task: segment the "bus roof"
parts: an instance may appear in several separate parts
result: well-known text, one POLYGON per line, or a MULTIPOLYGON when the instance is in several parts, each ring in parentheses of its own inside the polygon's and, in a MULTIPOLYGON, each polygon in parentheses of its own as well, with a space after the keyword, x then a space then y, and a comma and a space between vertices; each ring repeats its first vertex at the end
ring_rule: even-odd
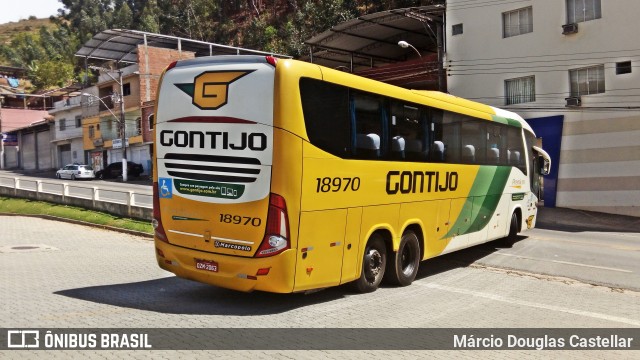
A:
POLYGON ((519 125, 515 125, 525 129, 533 133, 533 131, 529 124, 518 114, 510 111, 477 102, 439 91, 411 90, 413 93, 441 101, 472 109, 478 111, 485 112, 489 111, 490 115, 496 120, 503 122, 510 122, 507 120, 515 121, 519 125))

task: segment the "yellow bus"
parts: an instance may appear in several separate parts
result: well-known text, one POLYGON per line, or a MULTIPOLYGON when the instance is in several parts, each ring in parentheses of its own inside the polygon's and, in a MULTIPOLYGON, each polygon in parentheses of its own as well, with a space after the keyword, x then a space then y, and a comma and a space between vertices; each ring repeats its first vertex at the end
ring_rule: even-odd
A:
POLYGON ((163 74, 158 90, 155 119, 154 184, 154 218, 156 257, 160 267, 180 277, 240 291, 301 292, 350 283, 360 292, 374 292, 382 281, 402 286, 412 283, 422 260, 515 234, 535 226, 540 178, 550 167, 549 156, 536 144, 534 132, 517 114, 438 92, 408 90, 306 62, 255 56, 202 57, 172 63, 163 74))

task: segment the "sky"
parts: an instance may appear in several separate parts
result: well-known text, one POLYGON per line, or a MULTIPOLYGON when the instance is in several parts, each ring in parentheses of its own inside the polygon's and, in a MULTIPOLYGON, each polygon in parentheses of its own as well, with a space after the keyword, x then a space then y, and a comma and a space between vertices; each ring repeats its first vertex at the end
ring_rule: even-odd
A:
POLYGON ((63 8, 63 5, 58 0, 0 0, 0 24, 11 22, 16 22, 22 19, 28 19, 32 14, 38 18, 48 18, 49 16, 57 14, 57 8, 63 8))

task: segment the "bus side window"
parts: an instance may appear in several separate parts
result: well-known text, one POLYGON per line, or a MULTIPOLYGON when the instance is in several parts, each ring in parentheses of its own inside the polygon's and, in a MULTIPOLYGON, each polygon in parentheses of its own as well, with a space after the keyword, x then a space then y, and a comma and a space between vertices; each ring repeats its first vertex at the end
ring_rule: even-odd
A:
POLYGON ((461 159, 461 142, 460 144, 461 136, 461 124, 460 122, 462 119, 460 115, 451 112, 445 111, 443 119, 443 133, 444 153, 444 161, 448 163, 460 163, 461 159))
POLYGON ((353 103, 352 110, 352 124, 355 125, 353 130, 355 134, 355 152, 354 157, 360 159, 375 159, 380 158, 384 150, 382 147, 383 141, 385 137, 383 131, 383 115, 380 100, 376 97, 364 94, 355 93, 352 99, 353 103))
POLYGON ((309 78, 301 78, 300 83, 301 99, 306 130, 309 141, 315 146, 333 155, 343 158, 351 157, 352 146, 350 128, 349 96, 347 88, 337 85, 309 78))
POLYGON ((424 110, 415 105, 392 100, 390 108, 389 134, 391 142, 390 151, 390 158, 396 160, 419 161, 424 161, 427 159, 428 149, 427 145, 428 137, 427 120, 424 110))
POLYGON ((444 113, 441 109, 430 108, 428 111, 430 121, 429 122, 430 129, 429 140, 429 161, 434 162, 443 162, 445 154, 444 155, 445 146, 443 140, 443 121, 444 113))
POLYGON ((501 124, 491 124, 487 126, 487 165, 506 165, 506 145, 507 141, 506 132, 506 126, 501 124))
POLYGON ((486 160, 486 145, 487 141, 486 130, 487 121, 474 119, 468 116, 462 115, 461 130, 461 140, 462 152, 461 159, 462 163, 473 164, 485 164, 486 160))
POLYGON ((507 156, 507 163, 508 165, 517 167, 522 170, 525 174, 527 173, 526 166, 526 162, 524 158, 525 153, 524 148, 522 136, 522 129, 514 127, 508 127, 507 130, 508 143, 507 156))

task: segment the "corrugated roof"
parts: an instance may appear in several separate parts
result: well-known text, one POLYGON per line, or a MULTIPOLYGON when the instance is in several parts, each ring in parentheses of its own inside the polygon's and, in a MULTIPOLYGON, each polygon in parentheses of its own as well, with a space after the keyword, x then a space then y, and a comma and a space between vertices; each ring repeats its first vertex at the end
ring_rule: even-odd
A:
POLYGON ((357 71, 364 68, 382 66, 416 57, 414 50, 410 48, 405 49, 399 46, 398 42, 403 40, 414 46, 420 53, 425 55, 437 53, 437 36, 438 28, 442 26, 445 8, 444 4, 390 10, 366 15, 339 24, 305 42, 311 49, 310 55, 304 58, 315 63, 334 68, 344 66, 357 71))
POLYGON ((270 55, 280 57, 288 57, 288 56, 230 46, 158 34, 126 29, 112 29, 105 30, 95 35, 88 41, 76 52, 76 56, 85 58, 134 64, 138 62, 137 50, 139 45, 146 45, 150 47, 154 47, 189 51, 194 52, 197 56, 254 54, 255 55, 270 55))

